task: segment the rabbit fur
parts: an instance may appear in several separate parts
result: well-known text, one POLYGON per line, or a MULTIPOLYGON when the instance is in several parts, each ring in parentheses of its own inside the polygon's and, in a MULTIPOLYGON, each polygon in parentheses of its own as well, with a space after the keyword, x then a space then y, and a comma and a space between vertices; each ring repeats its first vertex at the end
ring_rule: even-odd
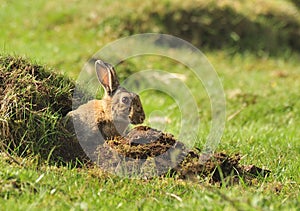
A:
POLYGON ((81 141, 88 142, 92 145, 98 144, 108 139, 112 139, 117 136, 123 135, 124 132, 129 125, 130 124, 139 124, 143 123, 145 116, 144 111, 139 96, 132 92, 127 91, 125 88, 120 86, 115 70, 113 66, 98 59, 95 63, 95 67, 98 79, 105 91, 104 97, 100 100, 92 100, 80 106, 75 110, 69 112, 66 116, 66 127, 75 133, 76 131, 77 138, 81 141))

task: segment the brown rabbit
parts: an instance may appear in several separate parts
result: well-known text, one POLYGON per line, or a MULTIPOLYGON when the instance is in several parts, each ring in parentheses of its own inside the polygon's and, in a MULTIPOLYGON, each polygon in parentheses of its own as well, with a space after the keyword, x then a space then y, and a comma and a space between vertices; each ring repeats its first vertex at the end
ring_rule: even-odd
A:
POLYGON ((89 146, 101 143, 102 142, 107 139, 111 139, 117 136, 123 135, 124 132, 130 123, 135 124, 139 124, 143 122, 145 118, 145 116, 139 96, 137 94, 128 91, 124 88, 120 86, 115 70, 113 66, 98 59, 95 63, 95 67, 98 79, 105 91, 105 94, 102 100, 92 100, 80 106, 75 110, 68 113, 66 117, 67 121, 67 128, 74 126, 78 140, 80 141, 88 142, 89 146))

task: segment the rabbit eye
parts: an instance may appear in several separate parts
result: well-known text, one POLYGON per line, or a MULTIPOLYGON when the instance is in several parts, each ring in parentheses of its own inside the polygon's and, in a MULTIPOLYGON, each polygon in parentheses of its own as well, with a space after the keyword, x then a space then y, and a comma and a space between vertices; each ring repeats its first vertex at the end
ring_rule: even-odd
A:
POLYGON ((122 97, 122 101, 124 104, 128 104, 129 102, 129 98, 127 97, 122 97))

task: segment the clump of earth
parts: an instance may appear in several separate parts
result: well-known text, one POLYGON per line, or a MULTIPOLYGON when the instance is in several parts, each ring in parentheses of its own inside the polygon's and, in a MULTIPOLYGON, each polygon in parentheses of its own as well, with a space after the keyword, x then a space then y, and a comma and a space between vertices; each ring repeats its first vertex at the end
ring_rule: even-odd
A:
POLYGON ((156 176, 165 176, 170 175, 180 179, 199 180, 207 180, 211 183, 221 183, 225 182, 228 184, 238 183, 241 179, 245 182, 250 184, 258 177, 266 177, 271 171, 260 168, 254 165, 244 165, 240 164, 241 156, 237 154, 230 156, 224 152, 208 153, 202 153, 196 150, 189 149, 181 142, 176 140, 173 135, 145 126, 139 126, 134 128, 127 134, 123 137, 119 137, 112 140, 107 140, 103 145, 99 146, 93 154, 93 158, 101 168, 109 172, 125 176, 134 177, 150 178, 156 176))

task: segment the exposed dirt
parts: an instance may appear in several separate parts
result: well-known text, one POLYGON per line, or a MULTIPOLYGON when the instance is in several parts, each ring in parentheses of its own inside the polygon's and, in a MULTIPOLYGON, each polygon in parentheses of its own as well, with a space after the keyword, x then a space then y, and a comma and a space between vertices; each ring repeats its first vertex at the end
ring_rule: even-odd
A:
POLYGON ((187 149, 184 144, 176 140, 172 135, 144 126, 139 126, 134 128, 124 137, 106 141, 104 145, 99 146, 95 155, 101 168, 114 173, 130 176, 139 176, 147 178, 157 175, 172 175, 180 179, 201 180, 207 180, 212 183, 221 183, 225 182, 229 184, 238 183, 241 179, 247 183, 252 183, 255 178, 260 177, 264 177, 271 172, 252 165, 240 165, 241 156, 237 154, 230 156, 223 152, 208 154, 202 154, 196 151, 187 149))

